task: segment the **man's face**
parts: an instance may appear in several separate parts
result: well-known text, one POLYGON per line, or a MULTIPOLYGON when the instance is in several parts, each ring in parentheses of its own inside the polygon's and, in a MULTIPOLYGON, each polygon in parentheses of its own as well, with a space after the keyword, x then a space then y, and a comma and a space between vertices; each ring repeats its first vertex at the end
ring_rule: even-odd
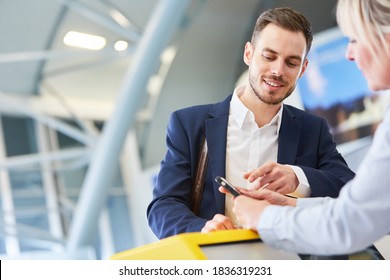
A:
POLYGON ((251 43, 247 43, 245 47, 244 60, 249 67, 249 83, 254 93, 264 103, 272 105, 279 104, 293 92, 296 86, 297 81, 303 74, 307 66, 307 60, 304 59, 306 52, 306 42, 303 33, 299 32, 292 32, 281 28, 273 24, 268 24, 259 35, 255 46, 251 43))

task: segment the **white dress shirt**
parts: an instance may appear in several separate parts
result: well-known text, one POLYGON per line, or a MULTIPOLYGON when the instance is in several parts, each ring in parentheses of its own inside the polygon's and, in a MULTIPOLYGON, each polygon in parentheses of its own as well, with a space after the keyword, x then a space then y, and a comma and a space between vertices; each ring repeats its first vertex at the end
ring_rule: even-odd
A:
POLYGON ((270 206, 265 209, 258 224, 258 231, 263 241, 275 247, 299 253, 323 255, 340 254, 355 252, 366 248, 385 235, 390 233, 390 185, 389 181, 390 163, 390 111, 388 108, 383 121, 375 133, 372 145, 366 155, 353 179, 343 187, 337 199, 325 198, 300 198, 297 202, 297 207, 270 206))
MULTIPOLYGON (((249 182, 243 178, 243 174, 248 171, 259 167, 263 164, 269 161, 277 162, 278 140, 278 136, 282 118, 283 106, 269 123, 259 128, 255 120, 254 114, 242 103, 239 97, 244 91, 245 86, 241 86, 235 89, 230 105, 227 136, 226 155, 226 179, 233 184, 244 188, 249 186, 249 182)), ((300 183, 294 195, 301 196, 307 196, 310 194, 308 181, 302 169, 296 166, 292 167, 300 183)), ((232 208, 231 198, 229 194, 226 200, 225 215, 229 217, 236 223, 236 220, 231 210, 232 208)))

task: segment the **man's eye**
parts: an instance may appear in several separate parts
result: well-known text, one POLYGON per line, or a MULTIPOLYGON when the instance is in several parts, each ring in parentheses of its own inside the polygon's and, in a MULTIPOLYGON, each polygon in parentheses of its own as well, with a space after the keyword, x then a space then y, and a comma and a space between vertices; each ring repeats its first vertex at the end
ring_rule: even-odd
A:
POLYGON ((263 55, 263 58, 267 61, 271 61, 273 58, 271 56, 263 55))
POLYGON ((299 63, 291 62, 287 62, 287 65, 291 67, 295 67, 299 66, 299 63))

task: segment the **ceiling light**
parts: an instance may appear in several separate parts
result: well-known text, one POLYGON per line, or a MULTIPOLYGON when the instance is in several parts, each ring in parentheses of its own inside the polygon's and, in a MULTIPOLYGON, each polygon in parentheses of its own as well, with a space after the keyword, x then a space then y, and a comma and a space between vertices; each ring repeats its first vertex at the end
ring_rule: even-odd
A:
POLYGON ((122 14, 117 10, 112 9, 110 12, 111 17, 120 25, 125 28, 126 28, 130 27, 130 23, 128 19, 122 14))
POLYGON ((128 42, 120 40, 116 42, 115 41, 114 47, 116 51, 123 51, 127 49, 128 47, 128 42))
POLYGON ((167 48, 166 48, 161 55, 161 61, 164 63, 168 64, 172 63, 172 62, 175 57, 177 52, 177 48, 175 46, 171 46, 167 48))
POLYGON ((106 40, 104 37, 73 31, 69 31, 64 37, 63 41, 66 45, 70 46, 83 48, 93 50, 101 50, 106 44, 106 40))

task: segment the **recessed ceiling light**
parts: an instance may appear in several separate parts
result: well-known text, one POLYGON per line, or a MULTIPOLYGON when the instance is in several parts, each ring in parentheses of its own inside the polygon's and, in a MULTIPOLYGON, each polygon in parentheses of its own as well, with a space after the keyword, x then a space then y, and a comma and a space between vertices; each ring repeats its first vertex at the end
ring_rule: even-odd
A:
POLYGON ((76 47, 88 49, 93 50, 99 50, 103 49, 106 44, 106 40, 104 37, 73 31, 69 31, 64 37, 63 41, 65 45, 76 47))
POLYGON ((120 40, 116 42, 115 41, 114 47, 116 51, 123 51, 127 49, 128 47, 128 42, 120 40))

